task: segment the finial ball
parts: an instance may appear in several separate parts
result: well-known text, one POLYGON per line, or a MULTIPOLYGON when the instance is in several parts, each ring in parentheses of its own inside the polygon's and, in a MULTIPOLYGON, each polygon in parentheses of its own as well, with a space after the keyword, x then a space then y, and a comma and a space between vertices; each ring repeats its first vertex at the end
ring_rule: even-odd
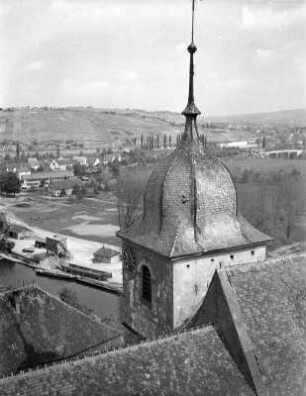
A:
POLYGON ((192 42, 188 47, 188 52, 193 54, 194 53, 195 53, 197 49, 196 45, 192 42))

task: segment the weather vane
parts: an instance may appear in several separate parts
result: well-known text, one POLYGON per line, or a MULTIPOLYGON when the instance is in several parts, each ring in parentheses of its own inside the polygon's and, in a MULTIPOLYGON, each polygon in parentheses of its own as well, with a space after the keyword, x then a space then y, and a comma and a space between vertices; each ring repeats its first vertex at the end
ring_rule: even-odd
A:
MULTIPOLYGON (((194 39, 194 18, 195 2, 197 0, 192 0, 192 35, 191 39, 192 38, 191 42, 193 43, 194 39)), ((202 1, 204 0, 200 0, 198 1, 202 1)))
POLYGON ((194 12, 195 4, 195 0, 192 0, 192 37, 191 41, 193 44, 194 36, 194 12))

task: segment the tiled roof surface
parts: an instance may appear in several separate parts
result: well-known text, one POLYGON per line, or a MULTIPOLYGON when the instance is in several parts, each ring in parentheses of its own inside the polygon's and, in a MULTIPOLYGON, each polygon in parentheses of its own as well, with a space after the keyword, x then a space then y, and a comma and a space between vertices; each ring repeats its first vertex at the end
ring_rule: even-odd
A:
POLYGON ((82 182, 79 178, 73 177, 75 178, 72 178, 64 180, 52 180, 49 187, 52 190, 58 190, 74 188, 76 186, 82 186, 82 182))
POLYGON ((104 255, 110 257, 114 257, 120 254, 119 252, 109 248, 107 248, 103 246, 93 253, 95 255, 104 255))
POLYGON ((236 295, 243 319, 247 327, 247 331, 252 343, 262 377, 270 395, 299 396, 306 393, 305 375, 306 371, 306 328, 305 324, 306 314, 306 255, 298 255, 274 260, 268 260, 261 264, 236 266, 227 271, 229 281, 236 295))
POLYGON ((14 223, 9 225, 9 230, 13 232, 17 232, 30 231, 29 229, 21 225, 14 223))
POLYGON ((250 396, 254 394, 228 353, 218 335, 212 327, 207 327, 190 332, 108 353, 63 364, 53 366, 0 381, 0 395, 5 396, 12 396, 18 394, 22 396, 69 396, 87 396, 110 395, 116 396, 143 395, 177 395, 250 396))
POLYGON ((89 348, 102 343, 118 335, 116 331, 93 320, 88 316, 64 303, 35 286, 29 286, 0 294, 0 374, 9 374, 17 371, 23 367, 27 367, 50 360, 65 358, 80 353, 89 348))
POLYGON ((158 165, 149 179, 144 197, 144 214, 142 219, 135 223, 128 229, 118 232, 118 236, 132 241, 168 257, 176 257, 253 244, 263 243, 271 239, 254 228, 237 214, 237 195, 235 185, 230 173, 224 165, 215 157, 206 152, 199 142, 183 142, 178 149, 158 165))
POLYGON ((74 173, 71 171, 52 171, 48 172, 37 172, 30 175, 26 175, 22 178, 25 180, 35 180, 56 179, 69 178, 74 176, 74 173))

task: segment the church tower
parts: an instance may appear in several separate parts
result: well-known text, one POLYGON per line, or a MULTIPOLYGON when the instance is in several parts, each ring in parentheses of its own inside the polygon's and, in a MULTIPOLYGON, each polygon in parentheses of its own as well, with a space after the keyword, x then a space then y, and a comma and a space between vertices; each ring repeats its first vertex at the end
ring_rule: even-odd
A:
POLYGON ((214 272, 219 267, 264 260, 266 256, 266 242, 271 239, 254 228, 239 214, 237 206, 237 193, 234 181, 229 171, 221 161, 207 151, 199 137, 197 126, 197 117, 200 113, 194 102, 194 65, 193 58, 197 49, 194 43, 194 0, 192 6, 192 38, 188 50, 190 58, 188 103, 182 114, 186 119, 184 132, 178 148, 164 160, 159 163, 149 178, 144 196, 144 210, 142 218, 126 229, 120 230, 117 234, 122 240, 123 268, 123 295, 121 312, 123 324, 145 337, 155 337, 160 334, 168 333, 184 323, 193 313, 203 299, 214 272))

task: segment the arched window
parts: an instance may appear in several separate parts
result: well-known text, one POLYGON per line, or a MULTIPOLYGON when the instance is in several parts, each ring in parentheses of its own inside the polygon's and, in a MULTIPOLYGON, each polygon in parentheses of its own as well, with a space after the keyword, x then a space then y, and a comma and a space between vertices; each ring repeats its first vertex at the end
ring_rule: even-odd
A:
POLYGON ((142 269, 142 298, 148 302, 152 303, 151 302, 152 298, 151 279, 151 276, 149 268, 147 266, 143 266, 142 269))

